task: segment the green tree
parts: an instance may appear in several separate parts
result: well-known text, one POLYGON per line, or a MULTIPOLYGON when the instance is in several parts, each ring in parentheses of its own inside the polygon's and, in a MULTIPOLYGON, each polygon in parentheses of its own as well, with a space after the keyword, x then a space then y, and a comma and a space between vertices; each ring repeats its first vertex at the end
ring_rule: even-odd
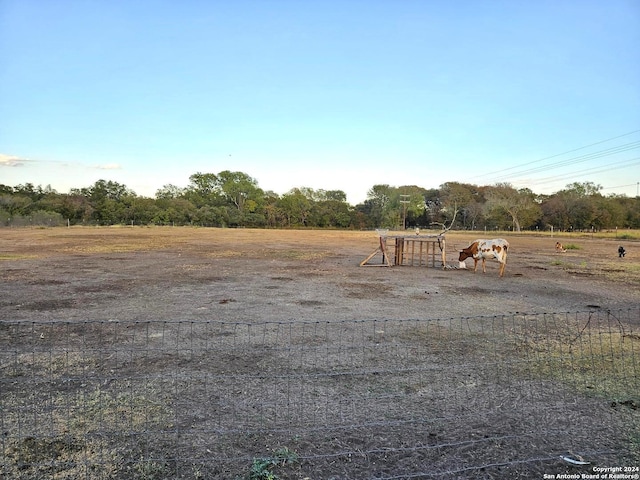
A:
POLYGON ((152 221, 157 224, 166 225, 188 225, 193 223, 197 217, 197 209, 193 203, 185 198, 158 198, 155 203, 156 207, 155 213, 152 221))
POLYGON ((369 217, 369 223, 371 227, 382 228, 394 228, 399 224, 400 214, 397 210, 397 205, 394 205, 393 199, 394 197, 394 189, 387 184, 379 184, 374 186, 367 192, 367 198, 362 206, 361 211, 369 217))
POLYGON ((282 196, 277 202, 278 206, 286 220, 286 226, 306 226, 308 218, 311 212, 312 206, 312 201, 298 188, 294 188, 282 196))
MULTIPOLYGON (((350 207, 346 201, 346 195, 343 191, 337 190, 328 191, 326 190, 317 190, 307 187, 301 187, 288 192, 304 197, 307 202, 302 202, 300 198, 300 203, 309 209, 305 221, 305 226, 324 227, 337 227, 346 228, 350 226, 351 218, 350 207)), ((283 205, 294 206, 297 202, 291 202, 292 198, 288 198, 280 202, 280 212, 284 211, 283 205)), ((273 215, 272 208, 269 215, 273 215)))
POLYGON ((509 216, 514 230, 520 232, 523 226, 528 227, 534 226, 542 216, 542 211, 539 204, 537 203, 535 194, 529 189, 524 188, 517 190, 507 183, 499 183, 487 191, 486 196, 486 210, 499 221, 501 213, 509 216))
POLYGON ((597 206, 597 202, 601 197, 600 193, 601 187, 590 182, 579 183, 575 182, 566 186, 566 188, 554 194, 555 199, 554 204, 557 212, 562 212, 562 229, 587 230, 595 226, 598 217, 597 206))
POLYGON ((541 204, 541 207, 543 214, 542 222, 545 229, 552 228, 562 231, 566 231, 572 223, 569 214, 566 202, 561 194, 554 194, 544 198, 541 204))
POLYGON ((640 228, 640 197, 636 197, 634 198, 630 198, 623 203, 625 203, 626 217, 624 226, 627 228, 633 228, 635 229, 640 228))
POLYGON ((125 185, 112 181, 98 180, 93 186, 71 191, 71 195, 81 195, 88 199, 91 207, 91 221, 103 225, 110 225, 125 222, 125 217, 124 212, 125 206, 122 201, 126 197, 136 196, 134 192, 128 189, 125 185))
POLYGON ((28 215, 30 208, 34 203, 28 196, 14 193, 15 194, 10 194, 0 195, 0 207, 8 213, 10 217, 18 215, 28 215))
POLYGON ((447 182, 440 186, 439 201, 440 211, 436 222, 449 227, 456 227, 453 223, 455 218, 456 223, 460 224, 466 216, 458 214, 468 208, 471 204, 475 203, 478 195, 478 186, 456 182, 447 182))
POLYGON ((225 206, 219 206, 205 205, 199 208, 198 208, 193 221, 197 224, 204 226, 213 227, 211 226, 224 227, 229 226, 230 220, 228 215, 229 211, 225 206))
POLYGON ((347 196, 345 192, 341 190, 331 190, 327 191, 321 190, 323 198, 321 200, 341 202, 345 204, 347 200, 347 196))
POLYGON ((245 173, 241 172, 234 172, 226 170, 221 172, 217 176, 217 184, 219 193, 226 201, 227 206, 230 207, 228 214, 228 222, 232 225, 261 226, 266 223, 265 217, 260 209, 264 204, 264 192, 260 189, 256 180, 245 173))
POLYGON ((128 196, 122 199, 123 209, 123 220, 125 224, 147 225, 152 223, 157 214, 159 209, 154 199, 135 196, 128 196))
POLYGON ((280 196, 273 192, 269 191, 265 193, 263 200, 262 211, 265 221, 265 225, 272 228, 285 225, 285 215, 279 205, 280 196))
POLYGON ((184 196, 194 204, 198 208, 207 205, 222 205, 224 202, 220 195, 219 191, 218 176, 212 173, 202 173, 198 172, 189 177, 190 183, 185 192, 184 191, 184 196))
POLYGON ((258 187, 257 181, 245 173, 241 172, 233 172, 228 170, 220 172, 217 176, 217 184, 219 192, 242 213, 249 206, 255 210, 258 202, 262 201, 263 194, 262 190, 258 187))
POLYGON ((312 226, 327 227, 348 228, 351 223, 350 207, 346 202, 335 200, 323 200, 321 201, 313 202, 312 210, 310 215, 309 222, 312 226))
POLYGON ((185 193, 186 189, 178 187, 174 185, 170 184, 165 184, 162 188, 157 190, 155 195, 156 199, 173 199, 182 197, 185 193))
POLYGON ((598 184, 594 184, 593 182, 574 182, 565 186, 567 187, 563 190, 569 192, 570 192, 576 196, 581 198, 594 196, 599 195, 601 190, 602 190, 602 186, 598 184))

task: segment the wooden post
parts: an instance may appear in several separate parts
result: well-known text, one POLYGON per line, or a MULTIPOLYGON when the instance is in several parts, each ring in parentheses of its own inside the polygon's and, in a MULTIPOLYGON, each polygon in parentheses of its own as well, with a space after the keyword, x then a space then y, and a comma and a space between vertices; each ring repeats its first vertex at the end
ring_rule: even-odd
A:
POLYGON ((431 259, 431 264, 434 268, 435 266, 436 251, 435 244, 436 246, 435 242, 432 242, 431 259))
POLYGON ((414 264, 415 248, 415 240, 411 240, 411 266, 415 265, 414 264))
POLYGON ((382 263, 378 266, 385 266, 392 267, 389 260, 389 256, 386 249, 386 237, 381 235, 379 238, 379 247, 365 259, 360 263, 360 266, 374 266, 372 265, 368 265, 368 261, 372 259, 374 256, 380 252, 382 255, 382 263))
POLYGON ((395 255, 394 264, 397 265, 402 265, 404 260, 404 238, 402 237, 396 237, 395 246, 395 255))

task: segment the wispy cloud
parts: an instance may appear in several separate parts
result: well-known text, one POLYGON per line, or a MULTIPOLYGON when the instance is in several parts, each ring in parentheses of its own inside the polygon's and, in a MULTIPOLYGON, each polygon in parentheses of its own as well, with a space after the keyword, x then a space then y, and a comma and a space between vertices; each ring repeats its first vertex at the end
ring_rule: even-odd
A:
POLYGON ((79 167, 90 168, 98 170, 121 170, 122 166, 117 163, 98 164, 90 166, 72 162, 68 162, 44 160, 36 160, 24 158, 19 156, 0 153, 0 167, 24 167, 28 164, 39 163, 55 164, 61 167, 67 168, 68 167, 78 168, 79 167))
POLYGON ((118 170, 122 168, 120 164, 112 163, 110 164, 96 165, 94 168, 101 170, 118 170))
POLYGON ((23 167, 26 163, 32 161, 27 159, 22 158, 12 155, 4 154, 0 153, 0 167, 23 167))

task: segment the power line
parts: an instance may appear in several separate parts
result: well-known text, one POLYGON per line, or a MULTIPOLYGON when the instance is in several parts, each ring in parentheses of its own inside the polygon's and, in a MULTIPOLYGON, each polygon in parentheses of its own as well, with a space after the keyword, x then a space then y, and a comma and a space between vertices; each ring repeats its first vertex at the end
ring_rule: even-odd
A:
POLYGON ((624 188, 633 186, 637 186, 637 183, 638 182, 630 184, 622 185, 615 186, 605 187, 600 188, 603 190, 609 189, 624 188))
POLYGON ((497 173, 504 173, 505 171, 517 169, 522 167, 554 158, 571 153, 614 140, 640 132, 640 129, 638 129, 633 131, 620 135, 603 140, 587 145, 553 155, 511 167, 506 168, 499 171, 495 171, 479 175, 479 176, 475 178, 480 178, 493 175, 497 173))
POLYGON ((550 183, 573 178, 582 175, 586 175, 586 176, 632 166, 640 163, 640 157, 637 157, 625 160, 618 162, 612 163, 606 166, 600 166, 559 175, 551 176, 533 180, 526 180, 527 185, 532 185, 544 183, 550 183))
POLYGON ((531 181, 535 183, 541 183, 552 182, 585 174, 599 173, 635 165, 640 159, 640 157, 633 158, 611 163, 605 166, 601 165, 594 167, 584 169, 561 174, 544 177, 531 181))
POLYGON ((554 168, 558 168, 597 159, 640 148, 640 140, 619 146, 571 158, 554 163, 536 167, 529 169, 497 177, 498 180, 502 179, 502 180, 531 173, 536 173, 554 168))

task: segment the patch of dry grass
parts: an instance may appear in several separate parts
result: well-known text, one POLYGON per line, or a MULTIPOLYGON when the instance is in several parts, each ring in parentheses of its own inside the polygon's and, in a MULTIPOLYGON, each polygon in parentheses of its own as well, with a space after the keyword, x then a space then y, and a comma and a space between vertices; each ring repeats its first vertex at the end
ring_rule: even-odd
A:
POLYGON ((4 253, 0 253, 0 261, 7 260, 23 260, 35 258, 38 256, 34 254, 18 254, 4 253))
POLYGON ((640 264, 627 262, 628 263, 618 262, 615 263, 611 262, 602 267, 600 270, 604 276, 608 279, 618 282, 633 284, 637 284, 640 283, 640 264))
POLYGON ((580 276, 596 276, 606 278, 607 280, 630 285, 636 285, 640 284, 640 264, 636 263, 615 260, 603 260, 596 257, 591 259, 575 259, 566 261, 554 260, 551 264, 555 266, 560 266, 569 273, 580 276))
MULTIPOLYGON (((2 365, 2 377, 15 380, 6 384, 2 397, 4 435, 8 437, 0 454, 0 475, 4 478, 29 479, 71 479, 80 478, 103 479, 115 478, 123 468, 123 459, 130 458, 131 452, 122 446, 135 441, 135 435, 153 429, 170 427, 171 410, 163 401, 163 390, 151 381, 111 382, 108 377, 99 378, 95 373, 99 365, 98 359, 81 353, 58 350, 17 355, 14 363, 2 365)), ((129 470, 143 472, 150 467, 149 462, 142 459, 133 465, 126 466, 129 470)))
POLYGON ((232 258, 237 257, 282 260, 293 260, 306 261, 322 259, 333 254, 327 251, 321 251, 297 249, 267 249, 263 248, 251 250, 245 249, 232 250, 228 249, 208 252, 203 255, 208 258, 232 258))
POLYGON ((628 333, 622 324, 614 328, 609 325, 593 326, 587 325, 580 331, 561 322, 556 330, 546 325, 547 331, 536 334, 529 333, 516 341, 516 354, 526 359, 523 373, 545 380, 557 381, 561 384, 588 394, 601 396, 614 401, 632 399, 639 402, 640 382, 640 334, 628 333))

